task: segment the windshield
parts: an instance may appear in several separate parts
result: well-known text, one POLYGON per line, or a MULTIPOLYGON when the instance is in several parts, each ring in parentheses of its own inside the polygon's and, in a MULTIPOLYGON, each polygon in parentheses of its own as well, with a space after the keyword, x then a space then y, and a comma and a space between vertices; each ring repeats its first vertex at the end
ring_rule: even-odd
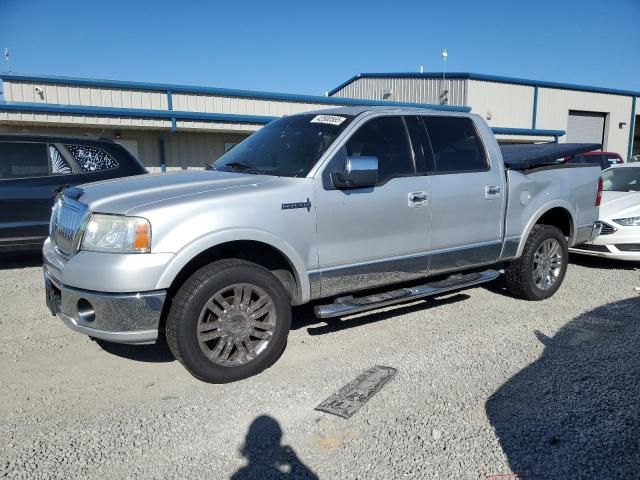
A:
POLYGON ((262 174, 291 177, 301 177, 306 176, 322 155, 353 118, 353 115, 330 115, 304 114, 280 118, 268 124, 229 151, 212 165, 215 170, 262 174))
POLYGON ((625 167, 623 168, 614 168, 608 169, 603 172, 603 187, 604 191, 636 192, 640 190, 640 167, 625 167))

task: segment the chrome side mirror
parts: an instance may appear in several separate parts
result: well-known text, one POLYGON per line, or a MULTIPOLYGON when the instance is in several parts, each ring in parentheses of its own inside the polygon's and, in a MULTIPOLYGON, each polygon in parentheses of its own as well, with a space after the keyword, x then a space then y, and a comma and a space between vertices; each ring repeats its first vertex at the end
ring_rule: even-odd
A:
POLYGON ((335 188, 342 189, 372 187, 378 183, 378 158, 373 156, 351 156, 346 158, 344 171, 332 172, 331 176, 332 182, 335 188))

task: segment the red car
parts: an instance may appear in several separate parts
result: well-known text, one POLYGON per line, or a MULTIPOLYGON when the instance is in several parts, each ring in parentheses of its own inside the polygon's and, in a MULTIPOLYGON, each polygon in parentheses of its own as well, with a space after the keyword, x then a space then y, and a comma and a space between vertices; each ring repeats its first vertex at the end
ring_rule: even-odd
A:
POLYGON ((613 152, 593 151, 577 155, 566 159, 565 160, 566 163, 596 163, 601 165, 602 170, 606 169, 613 165, 624 163, 623 158, 618 154, 613 152))

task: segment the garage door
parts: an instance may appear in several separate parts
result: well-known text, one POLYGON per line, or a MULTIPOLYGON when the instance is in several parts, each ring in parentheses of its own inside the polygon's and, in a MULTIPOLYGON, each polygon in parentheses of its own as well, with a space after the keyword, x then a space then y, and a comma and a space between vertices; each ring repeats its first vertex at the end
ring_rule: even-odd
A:
POLYGON ((567 143, 603 143, 605 122, 606 114, 598 112, 569 111, 566 139, 567 143))

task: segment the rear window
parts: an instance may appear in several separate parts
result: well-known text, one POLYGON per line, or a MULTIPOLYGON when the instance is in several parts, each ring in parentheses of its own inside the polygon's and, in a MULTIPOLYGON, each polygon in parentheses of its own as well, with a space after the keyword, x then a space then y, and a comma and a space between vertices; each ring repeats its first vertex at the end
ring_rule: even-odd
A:
POLYGON ((88 173, 111 169, 118 167, 118 162, 110 155, 106 152, 97 148, 84 145, 70 145, 68 144, 64 146, 71 154, 82 170, 83 172, 88 173))
POLYGON ((437 173, 456 173, 488 170, 488 164, 484 148, 478 136, 473 122, 469 118, 447 117, 436 117, 426 116, 422 118, 426 125, 431 143, 437 173))
POLYGON ((0 179, 26 178, 33 177, 49 176, 49 164, 47 154, 47 145, 43 143, 11 142, 0 142, 0 179))

